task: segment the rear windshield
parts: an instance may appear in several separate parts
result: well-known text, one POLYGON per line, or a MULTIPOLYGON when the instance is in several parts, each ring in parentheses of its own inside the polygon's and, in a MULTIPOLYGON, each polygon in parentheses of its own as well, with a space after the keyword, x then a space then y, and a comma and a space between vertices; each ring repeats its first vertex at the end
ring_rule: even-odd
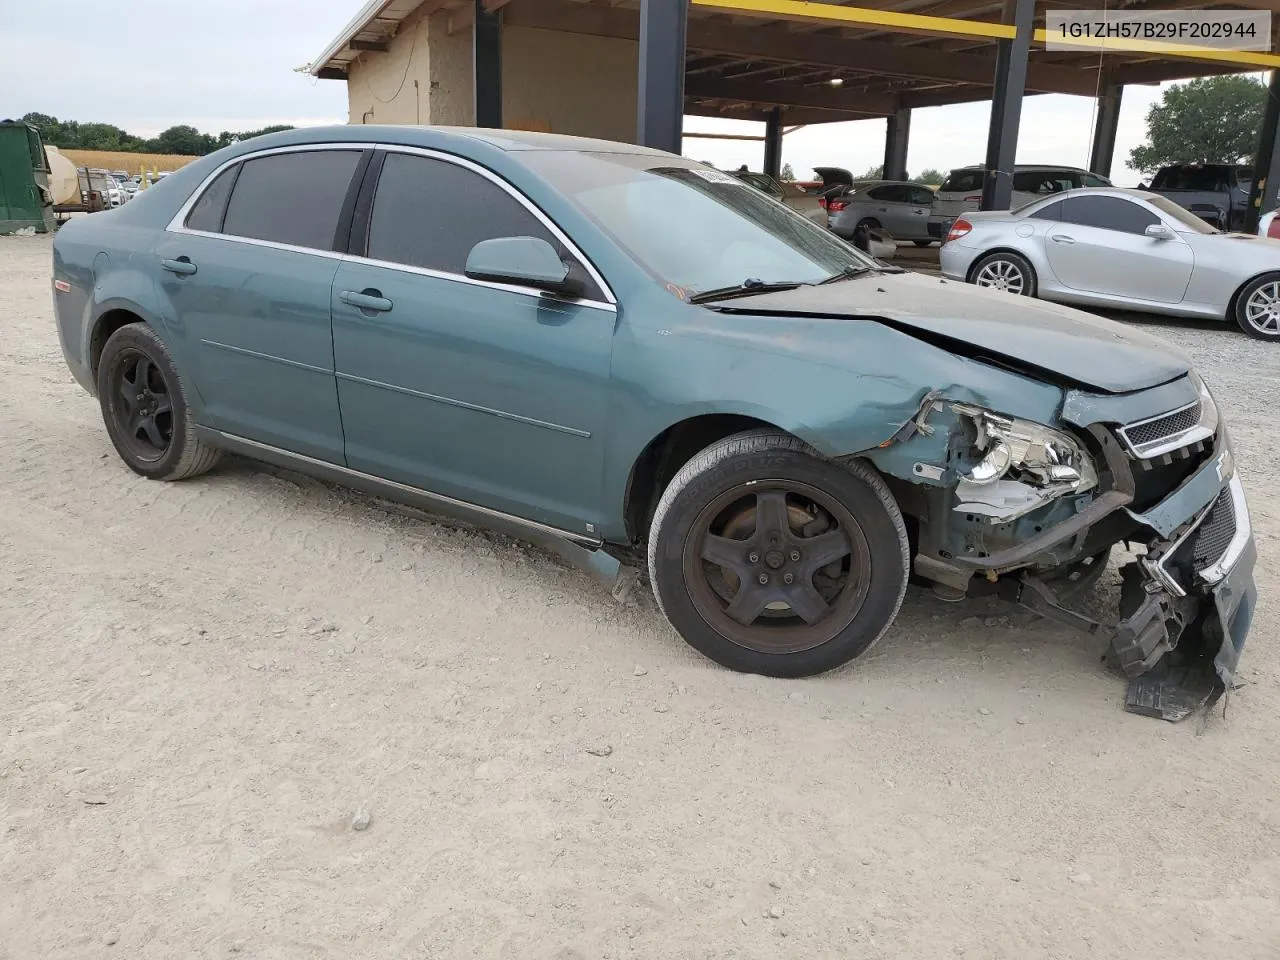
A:
POLYGON ((939 192, 961 192, 980 191, 983 186, 985 173, 983 169, 958 169, 951 172, 939 188, 939 192))
POLYGON ((1216 191, 1224 190, 1228 188, 1227 168, 1220 166, 1204 166, 1198 167, 1179 166, 1161 168, 1151 185, 1154 190, 1173 190, 1216 191))

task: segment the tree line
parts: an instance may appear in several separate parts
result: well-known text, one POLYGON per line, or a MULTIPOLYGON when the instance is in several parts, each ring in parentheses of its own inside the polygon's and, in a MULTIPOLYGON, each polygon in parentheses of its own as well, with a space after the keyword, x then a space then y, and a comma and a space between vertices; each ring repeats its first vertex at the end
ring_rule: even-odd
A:
POLYGON ((62 149, 77 149, 194 156, 202 156, 233 143, 270 133, 293 129, 291 125, 275 125, 256 130, 240 132, 224 131, 216 135, 204 133, 189 125, 174 125, 153 138, 141 138, 111 124, 90 122, 63 121, 46 114, 31 112, 21 117, 22 121, 35 126, 46 144, 62 149))

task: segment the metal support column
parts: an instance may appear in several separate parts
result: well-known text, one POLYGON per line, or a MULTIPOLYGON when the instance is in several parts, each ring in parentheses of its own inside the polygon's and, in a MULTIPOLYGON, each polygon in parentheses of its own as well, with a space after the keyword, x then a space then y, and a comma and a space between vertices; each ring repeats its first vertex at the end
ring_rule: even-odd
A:
POLYGON ((1097 113, 1088 170, 1103 177, 1109 177, 1112 166, 1124 85, 1112 83, 1108 83, 1100 89, 1097 101, 1097 113))
POLYGON ((887 121, 884 159, 883 164, 883 178, 889 180, 907 180, 907 152, 908 148, 911 116, 911 108, 903 108, 888 116, 887 121))
POLYGON ((1012 180, 1031 40, 1033 35, 1035 0, 1005 0, 1004 23, 1012 20, 1016 30, 1015 39, 998 41, 986 159, 986 169, 981 206, 981 210, 1004 210, 1010 207, 1012 196, 1012 180))
POLYGON ((475 126, 486 128, 500 128, 502 124, 501 31, 501 11, 487 11, 483 0, 474 0, 475 8, 473 39, 473 87, 475 126))
POLYGON ((1247 210, 1244 230, 1251 233, 1256 232, 1259 217, 1280 205, 1280 143, 1277 138, 1280 127, 1280 70, 1274 70, 1271 75, 1260 138, 1254 161, 1254 175, 1249 206, 1247 210))
POLYGON ((681 149, 684 102, 685 52, 688 0, 641 0, 640 15, 637 118, 637 142, 642 145, 679 154, 681 149))
POLYGON ((782 116, 781 108, 773 107, 767 116, 765 129, 763 172, 767 175, 776 179, 781 179, 782 129, 782 116))

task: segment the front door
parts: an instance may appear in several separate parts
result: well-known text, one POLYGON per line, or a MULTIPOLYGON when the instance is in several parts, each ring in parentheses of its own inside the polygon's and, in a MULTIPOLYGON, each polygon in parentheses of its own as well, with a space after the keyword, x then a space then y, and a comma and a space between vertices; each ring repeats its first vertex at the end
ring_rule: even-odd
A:
POLYGON ((340 263, 333 244, 343 202, 362 155, 356 150, 330 149, 270 154, 245 161, 221 173, 197 199, 181 230, 168 232, 156 248, 153 268, 180 340, 209 425, 232 434, 332 462, 342 463, 343 440, 333 368, 330 302, 333 279, 340 263))
POLYGON ((597 288, 582 301, 565 301, 527 288, 470 280, 463 269, 473 245, 495 237, 532 236, 548 240, 566 256, 572 255, 538 215, 490 175, 442 157, 392 151, 385 156, 366 227, 357 222, 354 243, 365 255, 350 258, 340 266, 333 288, 334 350, 349 467, 579 534, 590 534, 599 526, 607 388, 616 312, 597 288))
POLYGON ((1147 226, 1164 222, 1151 209, 1123 197, 1084 194, 1065 197, 1061 205, 1061 220, 1050 225, 1045 240, 1046 255, 1053 272, 1064 285, 1078 291, 1133 301, 1136 309, 1141 309, 1141 301, 1166 304, 1182 301, 1191 276, 1194 259, 1190 246, 1176 232, 1169 240, 1145 236, 1147 226))

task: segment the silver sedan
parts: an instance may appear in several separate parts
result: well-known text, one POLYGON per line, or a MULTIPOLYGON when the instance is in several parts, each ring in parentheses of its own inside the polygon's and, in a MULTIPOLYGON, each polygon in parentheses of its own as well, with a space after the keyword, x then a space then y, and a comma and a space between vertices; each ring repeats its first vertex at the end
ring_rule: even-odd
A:
POLYGON ((982 286, 1077 305, 1135 310, 1178 316, 1233 320, 1251 336, 1280 342, 1280 242, 1239 233, 1222 233, 1166 198, 1136 189, 1105 188, 1070 191, 1033 202, 1016 210, 964 214, 954 222, 939 255, 943 275, 982 286))

